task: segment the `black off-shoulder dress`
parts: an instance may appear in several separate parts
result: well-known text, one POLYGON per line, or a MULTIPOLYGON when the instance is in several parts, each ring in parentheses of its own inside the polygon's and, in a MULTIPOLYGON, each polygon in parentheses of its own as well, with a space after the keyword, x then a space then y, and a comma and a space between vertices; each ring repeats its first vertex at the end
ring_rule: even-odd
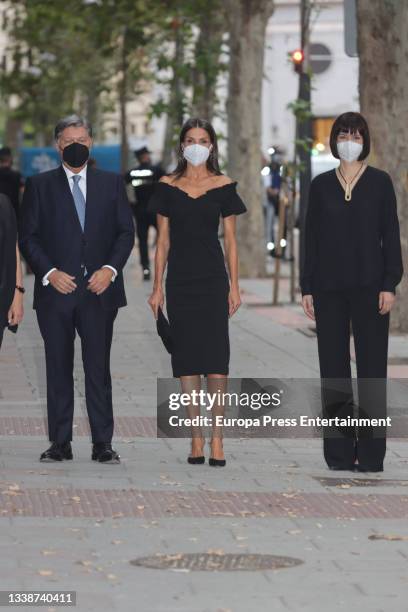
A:
POLYGON ((179 187, 163 182, 158 182, 148 205, 148 210, 168 217, 170 225, 170 244, 166 282, 166 303, 173 344, 172 359, 173 377, 201 374, 228 374, 230 353, 228 326, 228 305, 229 283, 222 249, 218 237, 219 218, 243 213, 247 210, 236 189, 237 181, 213 188, 195 199, 179 187))

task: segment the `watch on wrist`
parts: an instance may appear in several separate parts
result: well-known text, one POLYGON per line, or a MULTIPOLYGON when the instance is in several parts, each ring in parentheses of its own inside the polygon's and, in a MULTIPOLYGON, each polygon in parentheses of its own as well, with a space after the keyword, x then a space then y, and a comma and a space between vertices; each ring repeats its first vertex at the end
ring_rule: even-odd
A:
POLYGON ((25 288, 20 286, 16 285, 16 291, 17 289, 20 293, 24 294, 25 292, 25 288))

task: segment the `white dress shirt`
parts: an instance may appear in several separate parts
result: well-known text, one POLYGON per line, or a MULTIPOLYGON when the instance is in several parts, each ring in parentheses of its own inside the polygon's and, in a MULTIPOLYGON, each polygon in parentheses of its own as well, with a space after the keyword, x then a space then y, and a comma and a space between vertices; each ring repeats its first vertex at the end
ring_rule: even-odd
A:
MULTIPOLYGON (((68 183, 72 194, 74 184, 73 177, 76 176, 81 176, 81 180, 77 183, 83 194, 86 202, 87 186, 87 165, 84 166, 78 174, 73 172, 62 163, 62 168, 63 168, 67 177, 68 183)), ((42 280, 42 284, 46 287, 49 283, 48 276, 58 268, 53 268, 49 270, 42 280)), ((117 276, 117 270, 113 267, 109 265, 105 265, 101 267, 105 267, 113 271, 112 281, 113 283, 117 276)))

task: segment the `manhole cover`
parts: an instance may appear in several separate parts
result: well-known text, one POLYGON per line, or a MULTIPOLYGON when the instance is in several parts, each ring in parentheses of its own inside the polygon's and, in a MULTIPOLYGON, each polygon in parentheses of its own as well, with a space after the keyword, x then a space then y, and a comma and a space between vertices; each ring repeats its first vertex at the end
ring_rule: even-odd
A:
POLYGON ((130 561, 132 565, 157 569, 185 570, 194 571, 254 571, 271 570, 294 567, 304 562, 300 559, 266 554, 230 554, 208 553, 182 553, 173 555, 161 554, 140 558, 130 561))

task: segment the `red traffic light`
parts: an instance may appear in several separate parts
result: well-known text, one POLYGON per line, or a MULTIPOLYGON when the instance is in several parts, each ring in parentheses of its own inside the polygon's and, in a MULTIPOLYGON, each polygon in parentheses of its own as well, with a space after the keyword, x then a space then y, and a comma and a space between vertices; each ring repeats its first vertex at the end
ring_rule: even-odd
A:
POLYGON ((298 64, 302 62, 304 59, 304 52, 300 49, 299 49, 292 52, 292 58, 293 62, 298 64))
POLYGON ((291 59, 294 66, 296 72, 301 72, 304 59, 304 53, 302 49, 297 49, 291 53, 291 59))

